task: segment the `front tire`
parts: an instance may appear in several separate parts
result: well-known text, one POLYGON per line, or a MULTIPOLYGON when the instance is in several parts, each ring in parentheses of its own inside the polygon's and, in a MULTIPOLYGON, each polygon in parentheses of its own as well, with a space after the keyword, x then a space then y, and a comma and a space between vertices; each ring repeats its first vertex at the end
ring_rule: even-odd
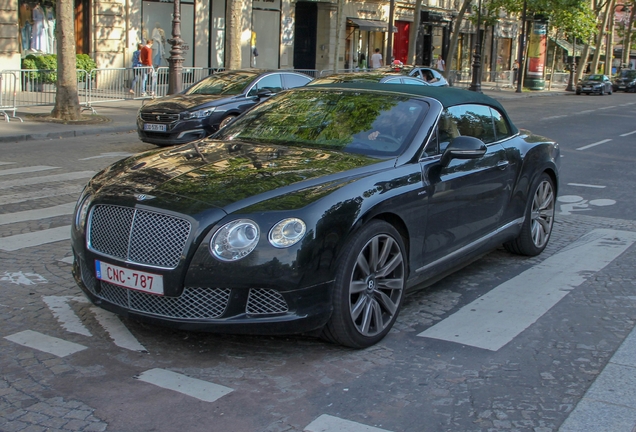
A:
POLYGON ((220 124, 219 125, 219 129, 221 129, 224 127, 237 117, 236 115, 229 115, 222 119, 222 120, 220 124))
POLYGON ((521 232, 517 238, 503 245, 509 252, 521 255, 531 256, 535 256, 541 253, 547 245, 551 234, 554 220, 556 195, 553 179, 547 174, 543 172, 533 185, 526 208, 525 219, 521 229, 521 232))
POLYGON ((332 342, 353 348, 365 348, 373 345, 385 337, 395 322, 403 301, 407 270, 405 247, 401 236, 393 226, 384 221, 374 220, 358 231, 344 248, 336 274, 333 296, 333 309, 332 316, 323 329, 322 337, 332 342))

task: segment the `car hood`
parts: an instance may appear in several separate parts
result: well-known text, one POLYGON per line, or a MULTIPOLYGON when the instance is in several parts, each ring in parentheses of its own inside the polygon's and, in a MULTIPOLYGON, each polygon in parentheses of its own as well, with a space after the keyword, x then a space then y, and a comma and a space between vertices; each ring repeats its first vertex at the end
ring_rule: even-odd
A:
POLYGON ((598 81, 584 80, 583 80, 579 83, 582 85, 589 86, 598 85, 602 85, 603 83, 598 81))
MULTIPOLYGON (((140 154, 114 164, 91 179, 90 187, 94 193, 112 198, 127 196, 173 196, 224 209, 229 212, 286 195, 293 195, 303 190, 316 199, 324 195, 324 191, 337 188, 356 178, 377 170, 392 167, 396 160, 381 160, 361 155, 311 148, 216 141, 208 139, 170 150, 157 150, 140 154)), ((303 205, 310 203, 304 196, 303 205)))
POLYGON ((237 95, 192 95, 176 94, 158 99, 152 100, 143 105, 141 109, 142 112, 155 112, 159 111, 165 113, 178 113, 198 107, 209 106, 216 106, 226 102, 229 99, 237 97, 237 95))

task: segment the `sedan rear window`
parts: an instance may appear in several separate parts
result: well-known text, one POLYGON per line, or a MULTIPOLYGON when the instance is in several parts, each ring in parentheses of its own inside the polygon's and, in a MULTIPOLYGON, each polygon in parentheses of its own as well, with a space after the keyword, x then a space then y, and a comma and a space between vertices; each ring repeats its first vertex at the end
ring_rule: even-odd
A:
POLYGON ((381 157, 387 157, 399 155, 405 150, 418 130, 428 110, 428 105, 424 102, 404 96, 359 92, 308 90, 283 93, 264 102, 218 132, 214 137, 218 139, 288 145, 311 146, 381 157))

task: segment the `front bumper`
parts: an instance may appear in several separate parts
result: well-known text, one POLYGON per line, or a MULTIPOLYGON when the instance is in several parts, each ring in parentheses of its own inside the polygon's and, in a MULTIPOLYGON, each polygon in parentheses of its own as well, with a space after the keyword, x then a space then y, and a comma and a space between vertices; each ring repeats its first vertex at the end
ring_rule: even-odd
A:
POLYGON ((284 334, 305 333, 323 327, 331 315, 331 295, 333 282, 326 283, 285 292, 269 288, 252 287, 242 288, 204 287, 185 287, 180 295, 176 297, 155 295, 129 289, 97 280, 91 268, 78 256, 74 254, 73 274, 76 282, 88 298, 96 305, 117 314, 142 321, 180 329, 224 333, 247 334, 284 334))
POLYGON ((139 138, 145 142, 160 145, 173 145, 186 143, 203 138, 215 132, 217 128, 212 126, 210 118, 206 119, 184 120, 180 120, 170 123, 154 123, 145 121, 138 117, 137 120, 137 130, 139 138), (165 129, 165 131, 157 130, 146 130, 147 125, 152 125, 153 127, 165 129))

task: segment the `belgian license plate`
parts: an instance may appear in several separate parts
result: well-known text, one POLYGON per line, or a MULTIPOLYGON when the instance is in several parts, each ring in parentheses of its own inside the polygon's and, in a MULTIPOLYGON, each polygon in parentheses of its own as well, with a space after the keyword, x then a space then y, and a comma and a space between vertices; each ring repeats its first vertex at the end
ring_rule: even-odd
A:
POLYGON ((149 293, 160 295, 164 294, 163 282, 162 275, 139 271, 116 266, 97 260, 95 262, 97 280, 98 279, 120 286, 149 293))
POLYGON ((591 88, 589 87, 583 87, 583 90, 591 90, 591 88))
POLYGON ((149 131, 158 131, 165 132, 166 130, 166 125, 162 124, 158 124, 146 123, 144 125, 144 130, 149 131))
POLYGON ((618 87, 619 89, 623 89, 626 87, 623 85, 619 85, 618 87))

